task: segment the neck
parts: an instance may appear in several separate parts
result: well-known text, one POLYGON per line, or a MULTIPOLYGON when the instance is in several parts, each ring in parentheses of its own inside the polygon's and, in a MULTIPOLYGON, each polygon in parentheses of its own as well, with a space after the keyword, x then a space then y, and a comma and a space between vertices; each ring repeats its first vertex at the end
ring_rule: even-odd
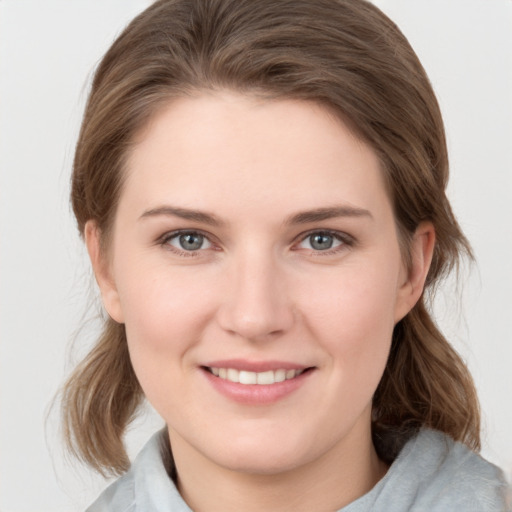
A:
POLYGON ((314 460, 288 470, 266 474, 235 471, 218 465, 194 449, 174 432, 170 432, 173 453, 178 475, 178 488, 185 501, 196 512, 209 512, 213 510, 222 510, 226 512, 243 510, 247 512, 270 510, 277 512, 293 510, 297 512, 316 510, 338 510, 369 491, 385 474, 387 467, 378 458, 372 443, 370 429, 365 433, 356 432, 351 433, 329 451, 314 460))

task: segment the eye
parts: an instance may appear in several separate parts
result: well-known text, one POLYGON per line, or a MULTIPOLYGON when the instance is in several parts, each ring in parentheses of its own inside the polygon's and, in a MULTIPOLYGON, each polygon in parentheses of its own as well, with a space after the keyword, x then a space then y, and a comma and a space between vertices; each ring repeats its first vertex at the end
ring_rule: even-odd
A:
POLYGON ((171 234, 162 241, 164 243, 180 251, 193 252, 201 250, 208 249, 213 246, 206 236, 198 232, 192 231, 183 231, 177 233, 171 234))
POLYGON ((351 241, 347 235, 344 235, 327 231, 317 231, 309 234, 299 242, 298 247, 302 249, 307 249, 317 251, 325 251, 334 250, 344 245, 351 245, 351 241))

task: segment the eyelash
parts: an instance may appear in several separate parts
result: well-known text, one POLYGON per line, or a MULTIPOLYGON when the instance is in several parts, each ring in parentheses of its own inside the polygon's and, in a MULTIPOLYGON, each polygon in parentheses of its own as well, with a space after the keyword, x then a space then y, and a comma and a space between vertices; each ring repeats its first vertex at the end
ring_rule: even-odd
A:
POLYGON ((299 236, 299 240, 294 246, 303 242, 314 235, 321 235, 333 237, 333 239, 341 243, 337 246, 333 248, 325 250, 320 250, 310 249, 312 255, 322 257, 333 255, 352 247, 355 245, 355 239, 346 233, 332 230, 312 230, 299 236))
POLYGON ((209 235, 205 233, 200 230, 190 230, 184 229, 166 233, 158 239, 158 243, 163 247, 168 250, 180 256, 185 257, 198 257, 203 250, 199 249, 200 250, 191 251, 181 250, 176 247, 172 246, 169 242, 174 239, 182 235, 199 235, 203 237, 213 246, 216 251, 214 242, 211 240, 209 235))
MULTIPOLYGON (((312 255, 317 256, 327 256, 332 255, 352 247, 355 245, 355 239, 346 233, 330 230, 317 230, 319 229, 306 232, 299 235, 293 245, 296 246, 314 235, 323 235, 332 237, 341 244, 331 249, 323 250, 310 249, 312 255)), ((186 251, 170 245, 170 241, 182 235, 199 235, 209 242, 214 250, 219 250, 208 234, 199 230, 188 230, 184 229, 166 233, 158 239, 159 245, 181 257, 199 257, 201 252, 208 249, 202 249, 186 251)))

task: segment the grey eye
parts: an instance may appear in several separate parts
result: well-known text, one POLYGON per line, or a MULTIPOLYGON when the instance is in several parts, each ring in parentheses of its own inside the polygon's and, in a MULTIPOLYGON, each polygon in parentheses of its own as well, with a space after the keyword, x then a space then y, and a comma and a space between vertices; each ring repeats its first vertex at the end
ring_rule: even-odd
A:
POLYGON ((323 251, 338 247, 345 243, 338 237, 328 232, 315 232, 306 237, 299 245, 302 248, 308 249, 312 249, 316 251, 323 251))
POLYGON ((211 244, 205 236, 199 233, 195 232, 188 232, 175 235, 170 239, 168 243, 174 247, 186 251, 197 251, 201 249, 206 249, 212 246, 211 244))
POLYGON ((312 248, 316 250, 321 250, 330 249, 332 246, 335 238, 331 235, 320 233, 318 233, 310 236, 310 243, 312 248))
POLYGON ((196 250, 200 249, 203 243, 204 236, 196 234, 183 234, 185 235, 180 235, 179 240, 180 245, 183 249, 188 250, 196 250))

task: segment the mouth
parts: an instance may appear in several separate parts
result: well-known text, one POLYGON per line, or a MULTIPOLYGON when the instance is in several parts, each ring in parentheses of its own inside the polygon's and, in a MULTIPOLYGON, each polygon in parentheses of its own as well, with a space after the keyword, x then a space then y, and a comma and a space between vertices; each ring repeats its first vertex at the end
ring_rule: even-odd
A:
POLYGON ((294 379, 306 372, 312 370, 312 368, 294 369, 280 369, 258 372, 243 370, 239 370, 235 368, 215 367, 202 367, 208 372, 220 379, 235 383, 246 385, 270 385, 294 379))
POLYGON ((316 366, 308 367, 303 365, 281 361, 250 361, 238 359, 219 361, 212 361, 199 367, 215 390, 232 401, 248 406, 270 405, 279 401, 303 387, 311 380, 311 375, 315 372, 316 366))

